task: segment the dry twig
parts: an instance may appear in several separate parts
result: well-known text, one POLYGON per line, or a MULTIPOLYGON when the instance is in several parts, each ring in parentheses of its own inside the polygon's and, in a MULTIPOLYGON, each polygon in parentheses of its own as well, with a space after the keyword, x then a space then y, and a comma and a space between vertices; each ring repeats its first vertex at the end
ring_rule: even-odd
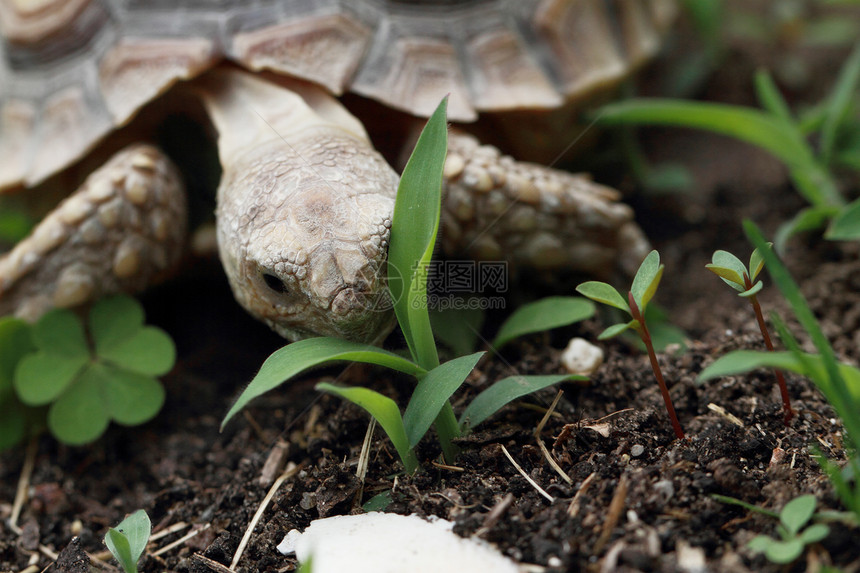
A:
POLYGON ((192 555, 192 559, 197 561, 206 566, 213 571, 220 573, 236 573, 231 569, 222 564, 199 553, 195 553, 192 555))
POLYGON ((554 498, 536 483, 521 467, 513 458, 504 445, 500 445, 503 452, 516 469, 541 495, 551 502, 554 502, 554 498))
POLYGON ((159 549, 150 553, 151 556, 159 556, 176 547, 181 545, 198 534, 208 529, 211 525, 211 523, 207 523, 202 527, 192 531, 159 549))
POLYGON ((578 513, 580 508, 580 500, 597 476, 597 472, 592 472, 583 482, 571 502, 567 510, 567 514, 571 517, 575 517, 578 513))
POLYGON ((595 544, 593 554, 599 554, 610 538, 613 530, 617 524, 623 512, 628 488, 628 479, 626 475, 622 475, 608 509, 606 518, 600 536, 595 544))
POLYGON ((559 465, 546 446, 540 436, 541 431, 551 415, 563 394, 563 390, 559 390, 555 398, 543 418, 542 418, 535 431, 535 437, 539 447, 549 464, 568 484, 572 484, 572 480, 559 465))
POLYGON ((263 466, 258 482, 260 486, 265 487, 270 486, 281 472, 286 460, 289 450, 290 444, 280 438, 274 446, 268 455, 266 461, 263 466))
POLYGON ((475 533, 476 536, 481 537, 487 534, 495 525, 504 514, 513 502, 514 498, 513 494, 508 493, 498 502, 494 506, 487 514, 482 525, 475 533))
POLYGON ((713 403, 709 403, 707 407, 710 410, 716 413, 724 418, 730 422, 740 427, 744 426, 742 421, 739 418, 727 411, 722 407, 718 405, 713 403))
MULTIPOLYGON (((290 463, 285 470, 274 483, 262 501, 246 530, 242 538, 231 563, 230 569, 234 569, 239 561, 252 533, 269 503, 284 481, 290 477, 298 473, 300 466, 290 463)), ((222 567, 224 565, 218 564, 222 567)))
POLYGON ((33 472, 36 455, 38 447, 38 438, 32 437, 28 443, 22 468, 20 477, 17 486, 16 493, 8 523, 9 527, 16 535, 20 535, 22 531, 17 522, 24 504, 27 500, 30 481, 33 472))

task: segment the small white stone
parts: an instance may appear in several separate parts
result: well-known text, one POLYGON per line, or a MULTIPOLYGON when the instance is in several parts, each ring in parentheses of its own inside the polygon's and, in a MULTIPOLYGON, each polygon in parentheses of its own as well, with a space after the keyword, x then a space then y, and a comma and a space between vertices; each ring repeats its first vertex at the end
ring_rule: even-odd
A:
POLYGON ((406 516, 388 513, 372 512, 365 514, 334 517, 316 520, 302 533, 292 530, 277 547, 282 554, 294 553, 301 563, 312 557, 314 573, 339 573, 345 571, 352 573, 400 573, 406 571, 413 573, 426 573, 442 571, 491 571, 495 573, 518 573, 517 565, 483 540, 472 538, 463 538, 453 533, 453 523, 440 519, 428 521, 414 515, 406 516))
POLYGON ((676 547, 677 564, 680 569, 686 573, 704 573, 708 571, 704 552, 702 548, 690 546, 685 540, 678 540, 676 547))
POLYGON ((673 482, 668 479, 664 479, 656 482, 653 487, 658 494, 665 500, 671 499, 674 495, 675 492, 673 482))
POLYGON ((603 362, 604 354, 602 349, 581 338, 573 338, 561 355, 561 361, 563 365, 570 373, 587 376, 595 372, 603 362))

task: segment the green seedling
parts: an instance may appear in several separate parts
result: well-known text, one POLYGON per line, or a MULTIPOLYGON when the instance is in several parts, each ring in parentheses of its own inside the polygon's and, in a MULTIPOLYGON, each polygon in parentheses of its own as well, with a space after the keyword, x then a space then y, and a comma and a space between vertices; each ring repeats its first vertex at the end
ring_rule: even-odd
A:
MULTIPOLYGON (((453 460, 458 452, 453 440, 512 400, 561 381, 586 378, 572 375, 542 376, 517 376, 498 381, 479 395, 458 421, 449 402, 450 396, 460 387, 484 352, 467 354, 440 364, 426 302, 427 271, 435 244, 441 209, 442 170, 447 150, 446 100, 443 101, 429 120, 401 177, 392 223, 388 271, 388 285, 397 320, 407 342, 410 359, 374 346, 325 337, 308 339, 290 344, 272 354, 226 415, 221 427, 252 399, 278 386, 294 376, 325 363, 336 361, 357 361, 387 367, 414 377, 418 382, 403 414, 392 399, 368 388, 346 387, 328 383, 317 384, 317 389, 346 399, 363 408, 376 419, 393 444, 407 472, 413 472, 420 466, 413 449, 433 425, 435 429, 446 460, 453 460)), ((581 305, 576 305, 579 312, 567 322, 582 319, 581 305)), ((528 328, 516 328, 521 333, 528 328)))
MULTIPOLYGON (((745 267, 737 257, 726 251, 718 250, 713 255, 711 264, 706 265, 707 269, 715 273, 727 284, 739 292, 739 296, 747 299, 752 306, 761 332, 768 351, 774 352, 774 347, 762 313, 761 307, 757 299, 757 294, 763 287, 762 281, 755 282, 764 265, 764 261, 758 249, 754 249, 750 258, 749 266, 745 267)), ((781 371, 777 369, 774 373, 777 379, 783 403, 784 421, 787 426, 794 415, 786 383, 781 371)))
POLYGON ((0 398, 0 409, 15 409, 19 403, 24 408, 17 418, 25 423, 4 420, 3 426, 11 425, 16 436, 23 437, 33 425, 25 422, 34 412, 45 409, 47 427, 58 440, 67 444, 80 445, 97 439, 105 430, 111 420, 124 425, 138 425, 150 420, 162 407, 165 395, 163 387, 157 378, 170 370, 175 360, 175 348, 169 337, 158 328, 144 325, 143 308, 133 299, 125 295, 101 300, 89 312, 89 333, 78 317, 69 310, 52 310, 31 326, 19 320, 7 317, 0 322, 0 398))
POLYGON ((141 509, 129 515, 114 528, 110 528, 104 539, 109 551, 120 564, 125 573, 138 573, 137 564, 149 540, 151 531, 151 522, 145 511, 141 509))
POLYGON ((615 288, 603 282, 591 281, 580 284, 575 289, 581 294, 593 300, 621 310, 631 316, 631 321, 610 326, 599 335, 599 339, 606 339, 616 336, 632 328, 640 337, 647 350, 653 371, 661 391, 670 420, 677 438, 681 440, 685 437, 679 421, 676 415, 670 395, 657 359, 652 340, 643 315, 648 304, 655 294, 663 273, 664 265, 660 264, 659 253, 653 249, 643 261, 636 273, 626 301, 615 288))
POLYGON ((812 495, 804 495, 796 498, 787 503, 779 513, 780 524, 776 528, 781 539, 777 539, 764 535, 757 536, 749 542, 748 547, 758 553, 763 553, 772 562, 780 564, 792 563, 801 555, 807 545, 821 541, 828 536, 830 531, 827 525, 818 523, 807 526, 813 515, 816 504, 816 498, 812 495))
POLYGON ((767 73, 759 72, 755 79, 757 94, 763 110, 709 102, 696 102, 672 99, 633 99, 604 106, 598 112, 599 121, 606 124, 654 124, 703 129, 735 138, 760 147, 775 156, 787 166, 797 191, 811 204, 779 229, 775 243, 780 252, 790 236, 800 231, 817 229, 829 223, 825 237, 834 240, 860 240, 860 198, 847 205, 833 171, 842 168, 860 171, 860 122, 856 121, 855 101, 860 75, 860 44, 858 44, 842 68, 840 75, 827 99, 803 118, 796 118, 767 73), (810 142, 811 138, 818 142, 816 147, 810 142))
POLYGON ((799 345, 778 316, 772 316, 773 322, 788 350, 783 352, 734 351, 720 358, 706 368, 700 375, 700 381, 717 377, 745 373, 758 368, 767 367, 795 372, 812 380, 834 408, 843 424, 849 458, 846 466, 841 468, 821 455, 817 456, 844 505, 860 520, 860 481, 855 478, 860 475, 860 458, 856 455, 860 448, 860 394, 860 369, 837 361, 833 349, 822 332, 808 304, 785 267, 768 245, 758 228, 750 222, 744 222, 744 228, 749 238, 759 252, 772 279, 790 305, 796 317, 808 334, 816 349, 816 355, 802 352, 799 345))

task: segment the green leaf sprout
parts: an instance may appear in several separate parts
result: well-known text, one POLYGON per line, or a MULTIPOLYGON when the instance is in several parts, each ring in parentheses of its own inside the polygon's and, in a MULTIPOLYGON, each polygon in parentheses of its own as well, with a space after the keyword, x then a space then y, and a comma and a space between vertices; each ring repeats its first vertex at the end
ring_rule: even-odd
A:
POLYGON ((780 524, 776 527, 781 539, 777 539, 764 535, 758 535, 748 543, 748 547, 754 551, 762 553, 773 563, 784 564, 792 563, 800 556, 807 545, 821 541, 828 536, 830 531, 828 525, 819 523, 806 526, 813 516, 816 504, 816 498, 812 495, 803 495, 792 500, 785 505, 779 514, 780 524))
POLYGON ((647 350, 653 371, 658 383, 675 434, 678 439, 683 439, 685 435, 677 418, 670 395, 657 359, 652 340, 644 318, 644 314, 648 304, 655 294, 663 273, 664 265, 660 264, 659 253, 655 249, 646 256, 636 273, 626 301, 616 289, 605 283, 594 281, 585 282, 576 287, 577 292, 591 299, 623 311, 632 317, 631 321, 610 326, 599 335, 598 339, 606 339, 616 336, 632 328, 640 337, 647 350))
POLYGON ((117 559, 125 573, 138 573, 137 564, 148 542, 151 531, 151 522, 145 511, 141 509, 129 515, 114 528, 109 529, 104 541, 112 555, 117 559))
POLYGON ((768 245, 760 230, 752 222, 744 221, 744 228, 747 235, 758 251, 773 281, 787 301, 817 350, 817 354, 809 354, 801 351, 800 346, 783 321, 776 315, 772 315, 772 320, 788 350, 783 352, 734 351, 718 359, 700 374, 700 380, 745 372, 762 367, 772 367, 796 372, 809 378, 829 401, 842 421, 850 454, 846 465, 843 469, 819 453, 816 457, 830 479, 840 500, 855 515, 855 523, 860 522, 860 483, 853 476, 860 475, 860 460, 856 453, 860 448, 860 417, 856 416, 860 408, 860 369, 837 361, 833 348, 825 337, 808 304, 784 265, 768 245))
MULTIPOLYGON (((707 269, 715 273, 726 283, 739 292, 739 296, 747 299, 752 306, 761 332, 768 351, 775 352, 756 294, 764 287, 762 281, 756 281, 759 274, 764 267, 764 260, 759 249, 755 249, 750 258, 749 266, 745 267, 741 261, 734 255, 726 251, 719 250, 713 253, 711 264, 706 265, 707 269)), ((784 377, 779 370, 773 370, 778 382, 783 404, 784 421, 787 426, 795 414, 791 407, 790 398, 784 377)), ((768 249, 772 245, 768 244, 768 249)))

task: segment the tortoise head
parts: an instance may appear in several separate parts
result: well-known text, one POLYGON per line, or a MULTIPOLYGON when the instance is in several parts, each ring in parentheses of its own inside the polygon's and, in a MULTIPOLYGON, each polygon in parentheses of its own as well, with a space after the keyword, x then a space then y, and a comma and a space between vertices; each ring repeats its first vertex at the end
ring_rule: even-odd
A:
POLYGON ((219 191, 218 234, 220 256, 238 302, 284 337, 294 340, 315 336, 332 336, 370 343, 387 333, 394 324, 385 276, 388 240, 398 176, 364 140, 330 127, 312 127, 286 139, 273 140, 248 150, 226 168, 219 191))

